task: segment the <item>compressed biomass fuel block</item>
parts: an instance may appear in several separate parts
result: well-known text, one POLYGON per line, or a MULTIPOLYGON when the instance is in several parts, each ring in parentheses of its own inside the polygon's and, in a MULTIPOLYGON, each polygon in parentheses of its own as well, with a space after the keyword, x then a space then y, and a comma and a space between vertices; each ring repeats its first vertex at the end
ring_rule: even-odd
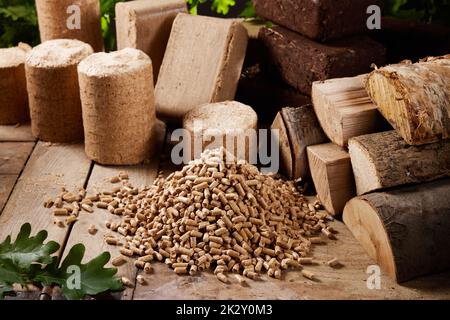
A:
POLYGON ((257 156, 257 127, 258 119, 256 114, 251 107, 235 101, 228 101, 210 104, 207 104, 194 108, 185 115, 183 119, 183 128, 187 130, 190 134, 191 159, 199 157, 201 152, 206 149, 214 149, 224 147, 229 152, 239 159, 251 160, 250 155, 257 156), (196 151, 194 148, 196 142, 198 146, 196 151))
POLYGON ((256 12, 260 16, 315 40, 324 41, 357 34, 361 34, 367 31, 367 20, 369 16, 367 13, 367 8, 372 5, 380 5, 380 0, 324 0, 320 1, 314 0, 253 0, 256 12))
POLYGON ((33 135, 44 141, 57 142, 68 142, 79 141, 83 139, 83 129, 81 105, 77 71, 77 66, 81 60, 93 53, 91 46, 78 40, 58 39, 45 42, 32 49, 26 60, 26 74, 33 135))
POLYGON ((110 53, 97 53, 84 60, 78 67, 85 134, 85 146, 87 155, 96 162, 107 165, 128 165, 137 164, 150 157, 154 147, 155 137, 154 125, 156 120, 154 102, 153 74, 151 60, 146 54, 136 49, 129 48, 110 53))
POLYGON ((330 214, 335 215, 341 214, 347 201, 355 196, 355 184, 349 154, 342 148, 332 143, 324 144, 307 147, 308 159, 312 177, 319 199, 325 208, 330 214))
POLYGON ((118 50, 123 49, 127 47, 139 49, 149 55, 152 61, 154 76, 154 81, 156 82, 161 64, 163 59, 173 22, 177 14, 181 12, 187 12, 186 0, 136 0, 138 1, 120 2, 116 4, 116 18, 117 40, 118 50))
POLYGON ((178 14, 174 22, 171 34, 160 71, 155 93, 157 113, 163 118, 178 121, 191 109, 202 104, 229 100, 233 100, 235 95, 237 86, 244 60, 248 38, 247 32, 240 22, 234 19, 224 19, 190 15, 186 14, 178 14))
POLYGON ((264 42, 271 60, 283 80, 303 93, 311 95, 312 82, 334 78, 354 76, 368 72, 372 64, 383 65, 385 60, 385 50, 383 46, 367 37, 361 36, 335 41, 325 44, 316 43, 300 35, 281 27, 275 27, 271 28, 262 28, 258 37, 264 42))
POLYGON ((344 210, 343 219, 346 225, 372 258, 377 262, 386 273, 398 282, 408 281, 418 276, 440 272, 450 268, 450 251, 448 247, 450 240, 450 179, 446 179, 415 186, 403 187, 389 191, 373 193, 355 198, 349 201, 344 210))
POLYGON ((291 107, 283 108, 278 114, 271 128, 280 130, 280 143, 281 163, 287 177, 291 179, 306 178, 310 176, 306 148, 311 145, 321 144, 327 142, 328 140, 319 123, 311 105, 305 105, 297 108, 291 107))
POLYGON ((364 80, 367 75, 353 77, 332 79, 324 81, 314 82, 312 89, 312 98, 315 111, 323 129, 331 141, 341 146, 347 146, 349 138, 380 131, 389 126, 373 104, 364 87, 364 80))
POLYGON ((370 74, 366 86, 368 93, 382 114, 395 128, 408 144, 417 145, 435 142, 441 139, 450 139, 450 54, 442 57, 429 57, 416 64, 408 62, 388 66, 374 71, 370 74))
POLYGON ((349 142, 349 149, 354 173, 356 181, 357 193, 359 195, 380 189, 414 183, 424 182, 450 176, 450 140, 444 140, 431 144, 416 146, 410 146, 400 137, 396 131, 385 132, 366 135, 350 139, 349 142))
POLYGON ((32 49, 28 45, 21 43, 17 47, 4 49, 0 49, 0 125, 15 124, 26 121, 29 117, 25 71, 24 63, 25 65, 26 54, 32 49))
POLYGON ((77 39, 91 45, 95 52, 103 51, 103 40, 101 32, 100 15, 100 1, 96 0, 36 0, 36 5, 41 42, 54 39, 77 39))

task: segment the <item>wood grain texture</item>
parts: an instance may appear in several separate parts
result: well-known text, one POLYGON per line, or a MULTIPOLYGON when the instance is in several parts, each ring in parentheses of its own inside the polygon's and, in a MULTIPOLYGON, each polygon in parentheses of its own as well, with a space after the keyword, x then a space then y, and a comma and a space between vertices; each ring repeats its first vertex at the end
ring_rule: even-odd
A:
POLYGON ((56 197, 62 187, 72 190, 83 186, 90 168, 91 162, 85 155, 83 145, 78 144, 70 145, 56 145, 50 146, 40 141, 36 146, 3 211, 0 217, 0 240, 11 234, 16 234, 24 223, 29 222, 32 226, 32 232, 36 232, 43 229, 47 230, 49 234, 48 238, 62 244, 66 236, 68 228, 61 228, 53 224, 53 218, 50 210, 43 207, 44 201, 49 197, 56 197))
POLYGON ((426 182, 450 176, 450 140, 444 140, 431 144, 416 146, 410 146, 394 131, 388 131, 379 133, 371 134, 350 139, 349 144, 349 148, 353 170, 355 177, 357 192, 359 195, 380 189, 414 183, 426 182))
POLYGON ((0 215, 2 211, 14 186, 17 179, 17 176, 13 175, 0 175, 0 215))
POLYGON ((0 141, 9 142, 15 142, 28 141, 33 142, 31 141, 36 141, 36 139, 32 134, 31 129, 31 125, 28 123, 23 125, 15 126, 10 126, 0 125, 0 141))
POLYGON ((381 273, 381 290, 368 290, 367 285, 367 267, 376 263, 364 251, 348 230, 343 223, 335 221, 332 226, 339 231, 338 240, 334 241, 328 241, 327 245, 315 247, 313 254, 317 263, 306 268, 316 274, 319 280, 314 282, 303 278, 300 272, 294 270, 283 273, 283 280, 277 280, 263 276, 261 281, 248 280, 248 286, 240 286, 232 275, 229 274, 230 284, 221 283, 212 273, 202 273, 195 277, 185 276, 179 276, 162 263, 153 263, 154 274, 148 276, 148 285, 137 285, 133 295, 134 300, 152 300, 175 299, 198 300, 210 299, 239 300, 250 299, 263 300, 276 299, 287 300, 342 299, 450 299, 450 272, 420 279, 407 283, 403 286, 399 286, 386 275, 381 273), (344 267, 340 269, 332 269, 324 263, 335 257, 339 258, 344 267))
POLYGON ((18 176, 22 170, 34 146, 34 142, 0 142, 0 175, 14 175, 18 176))
MULTIPOLYGON (((112 258, 121 255, 119 251, 120 247, 107 245, 104 240, 105 234, 115 234, 105 227, 105 223, 107 220, 120 223, 121 217, 112 214, 106 210, 95 208, 93 213, 81 212, 79 218, 74 224, 67 242, 66 249, 63 254, 64 257, 73 245, 78 243, 82 243, 86 246, 85 261, 93 258, 102 252, 107 251, 111 253, 112 258), (90 225, 94 225, 98 230, 95 235, 91 235, 88 231, 90 225)), ((150 186, 156 178, 158 173, 159 161, 159 157, 157 156, 146 164, 142 164, 137 166, 103 166, 95 164, 89 179, 87 187, 88 194, 92 194, 95 192, 108 191, 120 184, 111 184, 109 181, 111 177, 116 176, 121 172, 125 172, 129 175, 130 181, 134 186, 139 187, 145 185, 150 186)), ((127 277, 134 282, 136 275, 136 269, 133 263, 135 259, 127 258, 127 263, 119 268, 118 275, 127 277)), ((158 140, 159 150, 161 150, 161 146, 165 136, 165 127, 162 122, 158 122, 158 140)), ((129 300, 132 298, 132 289, 126 289, 121 296, 122 299, 129 300)), ((119 234, 114 235, 121 239, 119 234)))
POLYGON ((376 106, 372 102, 365 89, 364 84, 364 80, 368 75, 362 75, 356 77, 331 79, 324 81, 314 82, 312 89, 312 99, 315 112, 323 129, 331 141, 340 146, 346 146, 350 138, 361 135, 381 131, 385 125, 385 120, 378 111, 376 106))
POLYGON ((403 282, 423 275, 435 273, 450 269, 450 252, 447 247, 450 242, 450 179, 445 179, 420 185, 400 188, 386 192, 373 193, 352 199, 345 208, 343 218, 345 223, 367 251, 393 279, 399 282, 403 282))
POLYGON ((387 66, 374 71, 370 74, 366 86, 368 93, 382 114, 395 128, 408 144, 419 145, 450 138, 450 54, 440 57, 429 57, 418 63, 414 64, 408 62, 387 66))
POLYGON ((335 215, 341 214, 347 201, 355 196, 355 184, 350 159, 350 155, 343 148, 331 143, 307 147, 307 151, 312 178, 319 198, 325 208, 330 214, 335 215))

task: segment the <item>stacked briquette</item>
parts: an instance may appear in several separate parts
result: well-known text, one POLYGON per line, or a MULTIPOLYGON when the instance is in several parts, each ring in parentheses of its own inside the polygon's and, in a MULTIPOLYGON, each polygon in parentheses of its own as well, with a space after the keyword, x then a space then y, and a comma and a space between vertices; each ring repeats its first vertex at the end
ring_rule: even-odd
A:
POLYGON ((339 77, 352 76, 368 72, 372 64, 381 65, 385 63, 385 50, 383 46, 363 34, 368 31, 366 23, 369 16, 366 12, 369 6, 377 4, 379 0, 347 0, 343 1, 327 0, 320 1, 312 0, 253 0, 256 12, 260 16, 274 22, 277 26, 261 29, 259 37, 268 49, 269 58, 284 81, 305 94, 310 95, 312 83, 316 81, 339 77))

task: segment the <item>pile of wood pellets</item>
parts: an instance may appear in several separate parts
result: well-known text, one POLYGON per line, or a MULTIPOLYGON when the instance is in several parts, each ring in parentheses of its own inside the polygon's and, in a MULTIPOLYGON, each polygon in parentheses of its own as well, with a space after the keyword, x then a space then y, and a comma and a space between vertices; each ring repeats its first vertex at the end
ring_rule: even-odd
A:
MULTIPOLYGON (((322 234, 331 239, 335 239, 335 231, 327 223, 330 218, 325 211, 318 211, 320 204, 310 204, 297 189, 294 182, 284 180, 274 175, 264 175, 254 166, 244 161, 224 162, 224 150, 207 150, 197 159, 165 178, 161 174, 153 185, 139 189, 131 186, 126 175, 111 178, 112 183, 122 182, 122 186, 117 186, 110 191, 84 197, 76 207, 91 212, 93 206, 109 210, 112 214, 123 216, 120 224, 106 222, 109 229, 118 233, 123 237, 106 236, 105 241, 112 245, 122 245, 121 254, 129 257, 136 256, 135 267, 151 272, 151 261, 163 261, 178 274, 194 274, 211 269, 220 281, 228 283, 227 274, 231 272, 256 280, 264 271, 268 276, 281 279, 283 269, 298 268, 305 277, 314 280, 314 273, 303 269, 303 265, 312 263, 311 248, 314 244, 324 244, 322 234)), ((119 265, 123 259, 117 257, 113 263, 119 265)), ((56 212, 67 208, 63 206, 56 212)))

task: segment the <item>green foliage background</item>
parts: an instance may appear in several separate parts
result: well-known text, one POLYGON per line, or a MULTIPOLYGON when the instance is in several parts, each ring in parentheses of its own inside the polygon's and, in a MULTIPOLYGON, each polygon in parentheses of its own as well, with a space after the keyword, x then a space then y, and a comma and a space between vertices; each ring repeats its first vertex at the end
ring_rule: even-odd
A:
MULTIPOLYGON (((35 0, 0 0, 0 47, 8 47, 16 45, 20 41, 35 45, 39 43, 39 36, 35 6, 35 0)), ((439 21, 450 25, 450 0, 385 0, 385 14, 401 18, 427 22, 439 21)), ((199 6, 210 6, 212 11, 222 15, 228 15, 231 8, 237 5, 243 9, 240 15, 244 17, 253 17, 255 14, 250 0, 187 0, 191 14, 197 14, 199 6)), ((100 0, 101 6, 102 18, 101 22, 106 50, 113 50, 115 47, 115 40, 114 7, 117 2, 128 1, 126 0, 100 0)))

